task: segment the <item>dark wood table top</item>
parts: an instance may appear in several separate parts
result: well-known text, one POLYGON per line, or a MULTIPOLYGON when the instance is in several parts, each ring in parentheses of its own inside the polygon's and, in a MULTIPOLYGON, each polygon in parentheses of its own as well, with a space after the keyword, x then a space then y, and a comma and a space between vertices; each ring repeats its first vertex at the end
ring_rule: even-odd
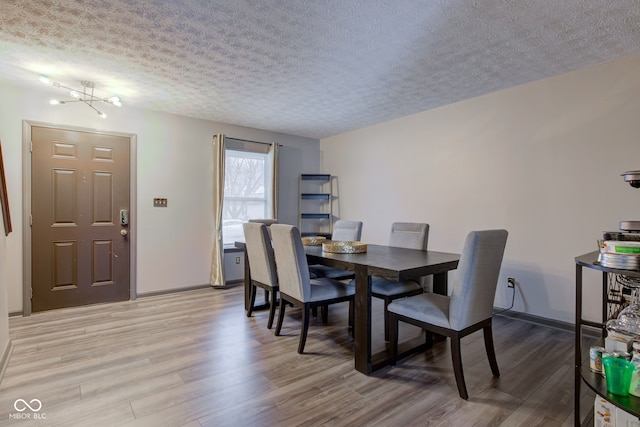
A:
POLYGON ((329 265, 354 271, 355 265, 362 265, 367 266, 369 275, 379 276, 394 280, 403 280, 433 274, 442 273, 456 268, 461 255, 452 253, 401 248, 381 245, 367 244, 367 252, 356 254, 340 254, 324 252, 321 246, 305 246, 305 251, 310 262, 319 261, 329 265))

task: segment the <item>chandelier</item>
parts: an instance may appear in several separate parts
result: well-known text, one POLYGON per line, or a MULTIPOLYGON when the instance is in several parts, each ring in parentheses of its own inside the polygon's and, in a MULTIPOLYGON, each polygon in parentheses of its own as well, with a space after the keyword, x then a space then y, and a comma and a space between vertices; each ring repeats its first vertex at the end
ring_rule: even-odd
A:
POLYGON ((49 80, 47 77, 42 76, 38 79, 43 83, 64 89, 69 90, 69 95, 74 99, 66 100, 53 99, 49 101, 51 105, 58 105, 76 102, 81 102, 93 109, 100 117, 105 118, 108 116, 93 105, 94 103, 105 102, 120 107, 122 104, 120 98, 116 96, 105 98, 101 98, 94 95, 95 82, 85 80, 81 81, 82 89, 80 90, 68 87, 61 83, 49 80))

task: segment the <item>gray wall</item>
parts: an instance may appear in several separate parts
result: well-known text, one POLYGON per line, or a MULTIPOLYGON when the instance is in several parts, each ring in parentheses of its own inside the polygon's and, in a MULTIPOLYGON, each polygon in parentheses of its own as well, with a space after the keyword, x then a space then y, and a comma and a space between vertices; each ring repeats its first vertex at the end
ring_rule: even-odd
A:
POLYGON ((20 312, 22 308, 22 227, 22 120, 26 120, 102 130, 131 133, 137 136, 137 293, 143 294, 189 287, 209 283, 211 259, 213 216, 212 190, 213 158, 213 135, 219 132, 231 137, 264 142, 276 141, 281 144, 279 218, 281 222, 296 224, 298 174, 306 172, 317 172, 319 167, 319 144, 318 140, 143 110, 134 109, 125 105, 120 109, 110 108, 108 119, 102 119, 81 103, 53 107, 48 104, 49 94, 0 83, 0 133, 7 175, 8 189, 15 231, 7 239, 2 275, 6 280, 0 282, 1 292, 6 292, 9 312, 20 312), (153 208, 152 200, 155 196, 168 198, 168 208, 153 208))
MULTIPOLYGON (((385 243, 391 223, 395 221, 424 221, 430 224, 430 249, 459 252, 467 232, 473 229, 506 228, 510 232, 495 305, 509 307, 512 293, 506 286, 506 276, 515 276, 518 284, 514 310, 530 314, 573 323, 575 302, 574 257, 596 249, 596 242, 604 230, 617 230, 619 220, 640 219, 640 190, 631 188, 619 175, 625 171, 640 169, 640 56, 631 56, 617 61, 543 80, 321 140, 321 168, 325 172, 337 175, 340 183, 340 205, 342 218, 364 221, 362 240, 372 243, 385 243)), ((585 273, 588 282, 585 294, 585 313, 594 320, 599 314, 600 294, 598 274, 585 273)))

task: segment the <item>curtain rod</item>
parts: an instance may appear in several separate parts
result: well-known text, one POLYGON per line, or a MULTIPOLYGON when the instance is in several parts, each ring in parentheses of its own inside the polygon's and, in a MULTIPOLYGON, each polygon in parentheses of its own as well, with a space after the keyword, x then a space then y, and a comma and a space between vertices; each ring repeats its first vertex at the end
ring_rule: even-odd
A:
MULTIPOLYGON (((225 136, 225 139, 230 139, 243 142, 255 143, 260 144, 267 145, 271 145, 271 143, 261 142, 257 141, 253 141, 244 139, 237 138, 225 136)), ((281 147, 284 145, 278 143, 278 146, 281 147)))

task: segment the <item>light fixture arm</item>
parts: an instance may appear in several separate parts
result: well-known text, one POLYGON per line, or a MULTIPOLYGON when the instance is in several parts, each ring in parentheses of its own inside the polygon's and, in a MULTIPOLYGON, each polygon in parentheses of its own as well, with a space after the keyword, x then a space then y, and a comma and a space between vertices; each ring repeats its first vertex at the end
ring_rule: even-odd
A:
POLYGON ((43 83, 71 91, 70 94, 75 99, 67 100, 52 100, 51 104, 55 105, 76 102, 81 102, 85 104, 95 111, 99 115, 104 118, 106 118, 106 114, 96 108, 93 104, 93 102, 104 102, 109 103, 118 107, 122 106, 120 98, 115 96, 110 98, 101 98, 94 95, 95 83, 91 81, 85 80, 80 82, 83 87, 81 91, 69 87, 59 82, 51 81, 45 77, 40 77, 40 79, 43 83))

